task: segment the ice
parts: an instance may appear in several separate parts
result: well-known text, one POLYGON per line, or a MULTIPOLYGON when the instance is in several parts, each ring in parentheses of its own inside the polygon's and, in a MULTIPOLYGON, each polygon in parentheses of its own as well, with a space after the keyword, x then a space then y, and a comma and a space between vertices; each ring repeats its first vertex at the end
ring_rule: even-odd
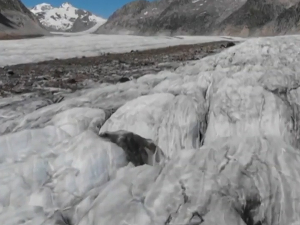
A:
POLYGON ((88 129, 90 127, 95 127, 94 124, 99 125, 101 126, 105 121, 106 117, 105 113, 103 110, 99 109, 94 109, 81 107, 77 108, 73 108, 62 112, 57 114, 54 116, 49 124, 53 124, 54 126, 58 127, 67 133, 71 136, 75 136, 79 134, 84 130, 88 129))
MULTIPOLYGON (((18 40, 0 41, 0 66, 12 65, 17 64, 43 61, 58 58, 58 59, 87 56, 96 56, 105 53, 112 52, 116 53, 119 52, 127 52, 133 50, 141 50, 185 44, 189 44, 202 43, 214 41, 229 40, 225 37, 186 36, 180 37, 148 37, 124 35, 106 35, 84 34, 80 33, 78 34, 70 35, 70 37, 60 36, 18 40)), ((240 38, 233 38, 233 40, 244 40, 240 38)))
POLYGON ((200 126, 201 122, 204 122, 204 118, 200 118, 200 115, 197 106, 196 102, 189 96, 183 95, 178 95, 171 101, 169 109, 165 111, 164 115, 157 134, 158 138, 158 144, 163 150, 165 154, 169 157, 177 153, 176 151, 185 149, 198 148, 200 147, 200 126))
POLYGON ((167 111, 169 104, 174 99, 174 95, 164 93, 162 94, 154 94, 140 97, 125 104, 117 110, 117 112, 112 115, 101 128, 100 132, 110 131, 125 130, 135 133, 143 137, 148 139, 157 140, 157 133, 158 125, 162 122, 163 113, 167 111), (136 109, 133 111, 132 109, 136 109))
POLYGON ((0 120, 0 224, 9 225, 71 224, 76 225, 114 225, 118 224, 145 225, 183 224, 228 225, 264 224, 269 225, 294 225, 300 223, 299 213, 300 209, 300 165, 299 142, 300 56, 297 48, 300 44, 300 35, 269 37, 251 39, 217 54, 179 68, 173 72, 164 71, 156 75, 150 74, 129 82, 113 85, 101 85, 92 89, 79 91, 69 96, 62 102, 34 110, 39 99, 27 100, 26 105, 22 105, 25 96, 1 99, 0 120), (121 147, 99 136, 99 132, 121 131, 130 131, 153 141, 168 156, 165 164, 145 165, 134 167, 121 147))

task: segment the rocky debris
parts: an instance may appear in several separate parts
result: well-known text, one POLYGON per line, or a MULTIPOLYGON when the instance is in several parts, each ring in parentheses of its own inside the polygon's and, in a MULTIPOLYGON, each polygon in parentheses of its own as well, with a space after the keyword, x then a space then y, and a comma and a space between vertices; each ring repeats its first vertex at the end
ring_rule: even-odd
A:
POLYGON ((132 162, 134 166, 138 166, 146 164, 153 166, 157 163, 163 163, 165 159, 164 153, 162 151, 151 139, 146 139, 143 137, 134 133, 123 130, 121 130, 114 132, 103 132, 98 135, 104 139, 112 142, 116 144, 123 149, 126 155, 127 162, 132 162))
POLYGON ((127 77, 121 77, 119 80, 120 83, 123 83, 129 81, 131 80, 127 77))
MULTIPOLYGON (((0 96, 8 96, 14 94, 18 94, 44 91, 50 99, 56 98, 54 95, 63 91, 69 93, 86 87, 90 87, 98 83, 111 83, 126 82, 144 75, 156 73, 163 70, 174 70, 178 67, 192 60, 196 60, 221 51, 221 46, 226 45, 231 42, 218 42, 194 45, 187 45, 175 46, 163 48, 114 54, 104 54, 100 56, 92 57, 76 58, 60 60, 59 59, 35 63, 17 65, 0 68, 0 79, 1 83, 0 96)), ((51 100, 53 103, 57 100, 51 100)))
POLYGON ((227 48, 235 46, 235 44, 236 43, 230 42, 225 45, 221 45, 221 48, 227 48))
POLYGON ((7 73, 9 75, 14 75, 14 72, 12 70, 8 70, 7 73))

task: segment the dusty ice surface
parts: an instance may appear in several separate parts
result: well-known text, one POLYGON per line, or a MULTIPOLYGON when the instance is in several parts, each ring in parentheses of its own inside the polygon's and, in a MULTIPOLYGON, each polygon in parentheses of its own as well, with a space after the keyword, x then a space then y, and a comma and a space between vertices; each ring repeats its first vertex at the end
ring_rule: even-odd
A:
POLYGON ((67 36, 74 36, 83 35, 90 34, 94 33, 97 29, 99 29, 100 26, 102 26, 104 21, 101 21, 101 20, 97 22, 98 23, 94 25, 94 26, 87 30, 79 32, 72 32, 74 33, 66 32, 50 32, 53 34, 67 36))
POLYGON ((71 224, 80 225, 146 225, 183 224, 228 225, 256 224, 273 225, 300 225, 300 158, 299 151, 300 57, 299 53, 300 35, 252 39, 216 55, 205 58, 191 65, 179 68, 174 72, 162 72, 157 75, 148 75, 129 82, 115 85, 104 85, 78 93, 57 104, 48 106, 35 111, 35 106, 43 99, 22 100, 22 96, 0 100, 0 224, 9 225, 71 224), (130 131, 155 141, 169 158, 164 166, 145 166, 134 167, 126 161, 123 150, 116 145, 100 138, 97 133, 105 131, 116 131, 121 129, 130 131), (107 111, 118 109, 111 116, 107 111))
POLYGON ((197 44, 216 41, 232 40, 241 41, 244 39, 240 38, 234 38, 211 36, 191 36, 169 37, 160 36, 150 37, 123 35, 99 35, 84 33, 75 33, 69 35, 69 37, 64 36, 46 37, 29 39, 2 41, 0 41, 0 66, 12 65, 17 64, 43 61, 57 58, 60 59, 87 56, 95 56, 110 52, 117 53, 124 52, 128 52, 132 50, 141 50, 187 44, 197 44))

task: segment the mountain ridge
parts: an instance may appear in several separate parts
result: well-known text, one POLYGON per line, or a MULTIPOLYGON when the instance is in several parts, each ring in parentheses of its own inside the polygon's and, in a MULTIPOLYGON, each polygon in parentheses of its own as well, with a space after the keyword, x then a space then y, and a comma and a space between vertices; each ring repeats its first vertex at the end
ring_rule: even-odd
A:
POLYGON ((12 0, 8 1, 4 0, 0 0, 0 39, 15 39, 29 37, 36 37, 40 36, 49 35, 50 33, 42 27, 40 23, 25 5, 19 0, 12 0))
POLYGON ((64 2, 60 6, 56 7, 48 3, 42 3, 35 6, 31 8, 31 12, 36 16, 44 27, 50 31, 74 32, 79 32, 87 30, 97 24, 104 24, 107 20, 103 18, 94 14, 89 11, 75 7, 69 2, 64 2))
POLYGON ((266 36, 300 31, 300 26, 296 25, 299 21, 298 10, 300 0, 209 0, 160 0, 152 2, 145 0, 138 0, 129 3, 117 10, 108 18, 107 22, 98 29, 95 33, 100 34, 122 34, 145 35, 226 35, 247 37, 248 36, 266 36), (284 26, 292 28, 288 31, 284 26))

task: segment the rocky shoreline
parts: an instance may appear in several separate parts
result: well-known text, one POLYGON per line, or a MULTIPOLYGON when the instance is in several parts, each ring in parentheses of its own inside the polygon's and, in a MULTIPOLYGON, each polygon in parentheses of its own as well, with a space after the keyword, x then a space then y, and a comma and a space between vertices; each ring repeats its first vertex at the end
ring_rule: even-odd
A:
POLYGON ((52 95, 56 92, 63 90, 68 92, 72 92, 101 83, 111 83, 124 82, 142 76, 146 74, 157 73, 163 70, 173 70, 182 65, 186 64, 187 62, 200 59, 212 54, 216 54, 226 47, 230 47, 233 43, 229 41, 222 41, 210 43, 189 45, 182 45, 163 48, 140 51, 133 51, 126 53, 121 53, 111 54, 107 53, 100 56, 92 57, 86 57, 66 59, 58 59, 36 63, 13 65, 0 68, 0 96, 5 97, 17 94, 22 94, 26 93, 39 92, 47 93, 52 95))

